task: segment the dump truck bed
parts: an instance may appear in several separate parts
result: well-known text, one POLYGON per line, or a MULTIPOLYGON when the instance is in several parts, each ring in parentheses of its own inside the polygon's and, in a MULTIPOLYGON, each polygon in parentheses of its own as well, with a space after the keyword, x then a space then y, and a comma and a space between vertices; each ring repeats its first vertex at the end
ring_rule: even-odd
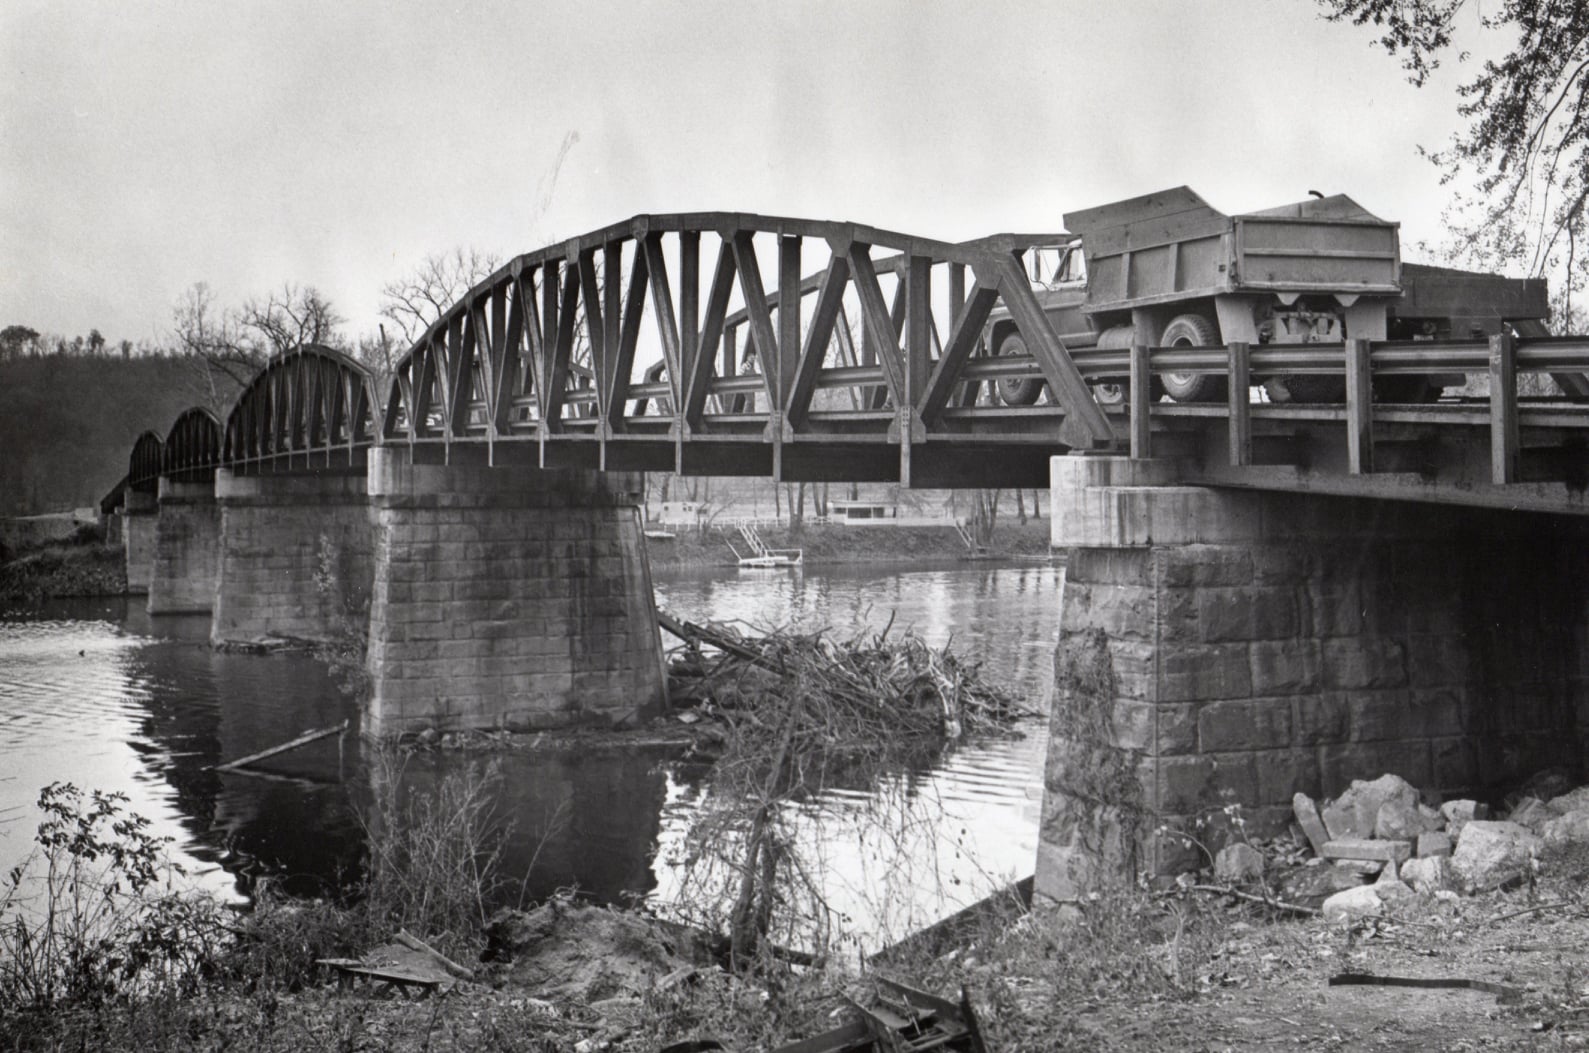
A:
POLYGON ((1398 224, 1378 219, 1345 195, 1305 201, 1258 213, 1232 216, 1219 212, 1186 186, 1065 215, 1065 227, 1082 238, 1090 274, 1084 311, 1095 313, 1241 293, 1329 294, 1399 296, 1401 292, 1398 224))

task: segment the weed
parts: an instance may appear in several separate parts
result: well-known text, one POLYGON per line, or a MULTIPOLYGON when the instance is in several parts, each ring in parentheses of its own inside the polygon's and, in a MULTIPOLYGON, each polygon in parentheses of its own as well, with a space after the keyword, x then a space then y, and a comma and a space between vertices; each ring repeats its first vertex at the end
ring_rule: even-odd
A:
POLYGON ((10 872, 0 896, 0 1010, 47 1010, 63 1003, 94 1004, 121 993, 161 990, 191 991, 213 968, 225 935, 221 909, 211 898, 178 890, 175 883, 183 871, 165 856, 166 839, 150 834, 148 820, 126 810, 126 795, 96 791, 86 796, 70 783, 56 783, 44 788, 37 803, 44 816, 37 829, 34 855, 10 872))

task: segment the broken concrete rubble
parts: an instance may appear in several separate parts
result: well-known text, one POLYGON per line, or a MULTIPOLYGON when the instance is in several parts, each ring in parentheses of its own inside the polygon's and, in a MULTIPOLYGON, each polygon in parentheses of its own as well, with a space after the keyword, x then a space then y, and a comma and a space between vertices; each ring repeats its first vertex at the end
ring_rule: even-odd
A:
MULTIPOLYGON (((1281 877, 1278 887, 1299 903, 1326 901, 1357 887, 1405 889, 1411 893, 1427 895, 1483 892, 1507 885, 1534 873, 1542 847, 1589 843, 1589 785, 1547 797, 1526 794, 1511 795, 1512 808, 1503 820, 1495 820, 1488 804, 1469 799, 1451 800, 1434 809, 1419 799, 1419 790, 1397 776, 1387 775, 1371 781, 1355 781, 1337 801, 1316 802, 1303 793, 1294 795, 1292 811, 1298 823, 1293 833, 1306 838, 1316 857, 1315 864, 1281 877)), ((1553 792, 1565 785, 1555 773, 1546 773, 1527 784, 1539 793, 1553 792)), ((1360 909, 1369 902, 1360 893, 1356 899, 1342 900, 1335 910, 1360 909)))
POLYGON ((1473 820, 1464 826, 1451 859, 1451 869, 1459 886, 1469 893, 1495 889, 1528 873, 1542 843, 1539 837, 1519 824, 1506 821, 1473 820))
POLYGON ((1240 884, 1261 878, 1264 868, 1263 854, 1249 844, 1238 842, 1226 846, 1217 855, 1214 862, 1216 880, 1232 884, 1240 884))
POLYGON ((1355 780, 1338 799, 1324 808, 1322 818, 1332 840, 1347 839, 1366 839, 1374 836, 1380 810, 1388 803, 1397 802, 1414 811, 1418 803, 1418 790, 1404 779, 1392 773, 1371 781, 1355 780))

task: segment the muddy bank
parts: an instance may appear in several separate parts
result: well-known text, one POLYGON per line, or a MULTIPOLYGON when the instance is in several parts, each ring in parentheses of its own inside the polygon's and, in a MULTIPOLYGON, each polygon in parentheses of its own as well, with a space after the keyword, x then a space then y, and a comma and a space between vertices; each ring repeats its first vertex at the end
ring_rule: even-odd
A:
POLYGON ((0 564, 0 606, 35 603, 45 599, 126 594, 124 554, 119 548, 108 548, 95 540, 77 544, 53 544, 19 554, 0 564))
MULTIPOLYGON (((954 527, 861 527, 811 524, 800 528, 760 528, 758 533, 768 547, 777 549, 796 548, 803 550, 805 565, 908 563, 963 560, 969 556, 967 548, 954 527)), ((651 566, 659 569, 737 566, 735 551, 749 555, 749 547, 736 528, 712 526, 703 530, 683 529, 670 538, 650 537, 647 543, 651 566)), ((1050 527, 1047 519, 1031 519, 1026 523, 1000 523, 993 536, 988 555, 995 558, 1048 558, 1050 554, 1050 527)))

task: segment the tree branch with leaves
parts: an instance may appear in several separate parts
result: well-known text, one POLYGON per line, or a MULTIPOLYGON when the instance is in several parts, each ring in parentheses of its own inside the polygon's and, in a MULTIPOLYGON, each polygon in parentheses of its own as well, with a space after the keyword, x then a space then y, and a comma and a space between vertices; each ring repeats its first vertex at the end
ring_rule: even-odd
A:
MULTIPOLYGON (((1450 233, 1447 257, 1491 269, 1557 277, 1564 284, 1564 315, 1571 315, 1571 290, 1589 273, 1589 261, 1580 250, 1589 186, 1589 7, 1578 0, 1507 0, 1484 8, 1467 0, 1320 0, 1328 20, 1372 27, 1381 34, 1376 43, 1401 61, 1411 83, 1422 88, 1462 35, 1510 46, 1502 56, 1484 61, 1476 74, 1460 86, 1458 112, 1469 124, 1441 150, 1420 150, 1440 171, 1443 184, 1453 187, 1453 199, 1444 216, 1450 233)), ((1470 51, 1460 50, 1457 61, 1467 60, 1470 51)))

